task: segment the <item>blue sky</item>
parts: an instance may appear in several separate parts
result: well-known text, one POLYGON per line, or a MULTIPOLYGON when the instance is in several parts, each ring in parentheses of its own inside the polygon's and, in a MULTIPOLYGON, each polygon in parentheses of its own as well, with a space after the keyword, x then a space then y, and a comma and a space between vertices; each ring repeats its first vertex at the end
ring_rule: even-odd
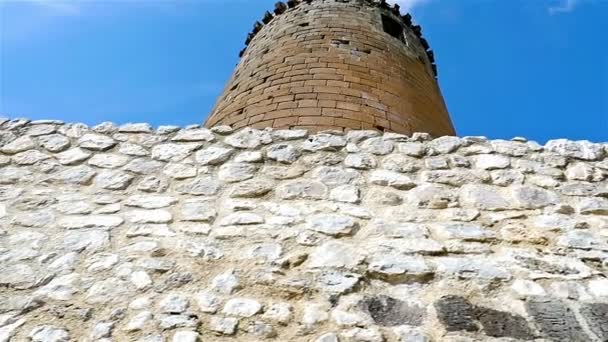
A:
MULTIPOLYGON (((94 124, 104 121, 183 125, 203 122, 239 59, 238 53, 254 21, 274 5, 274 0, 0 0, 0 116, 59 119, 94 124)), ((552 138, 588 139, 608 142, 608 0, 416 0, 402 2, 404 6, 410 8, 436 52, 441 87, 459 135, 484 135, 493 138, 509 138, 523 136, 542 142, 552 138)))

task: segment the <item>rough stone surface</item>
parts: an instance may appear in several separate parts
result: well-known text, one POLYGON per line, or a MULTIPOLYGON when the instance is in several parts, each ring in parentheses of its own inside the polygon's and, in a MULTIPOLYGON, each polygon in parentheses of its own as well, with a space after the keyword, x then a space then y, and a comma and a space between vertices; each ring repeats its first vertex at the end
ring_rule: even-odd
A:
POLYGON ((91 129, 79 124, 43 123, 54 127, 34 128, 35 124, 11 122, 0 126, 3 147, 0 151, 0 287, 0 341, 167 341, 275 340, 280 341, 452 341, 530 340, 599 341, 607 340, 608 203, 607 155, 593 144, 564 142, 545 149, 527 143, 460 138, 430 140, 422 134, 412 138, 385 133, 307 134, 298 131, 214 130, 166 128, 155 131, 144 125, 119 128, 108 123, 91 129), (24 145, 10 144, 17 139, 24 145))

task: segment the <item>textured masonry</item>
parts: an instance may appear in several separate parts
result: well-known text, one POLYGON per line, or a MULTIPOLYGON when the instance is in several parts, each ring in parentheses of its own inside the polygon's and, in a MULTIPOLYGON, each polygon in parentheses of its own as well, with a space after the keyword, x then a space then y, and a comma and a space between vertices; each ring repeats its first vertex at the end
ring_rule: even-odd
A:
POLYGON ((454 130, 435 77, 434 55, 427 42, 421 35, 421 28, 412 24, 410 15, 401 17, 398 7, 390 8, 385 2, 366 0, 315 0, 311 1, 289 1, 287 5, 278 5, 274 15, 267 13, 262 22, 258 22, 249 36, 240 62, 207 121, 206 126, 227 125, 237 128, 246 127, 303 128, 315 131, 326 129, 372 129, 410 134, 414 132, 427 132, 435 136, 454 135, 454 130))
POLYGON ((152 128, 146 124, 113 125, 107 122, 94 127, 57 121, 0 120, 0 341, 139 341, 144 342, 245 341, 390 341, 608 341, 608 144, 554 140, 544 146, 522 139, 492 141, 479 137, 445 137, 432 140, 428 134, 405 135, 364 131, 308 133, 302 130, 236 130, 220 125, 210 130, 197 126, 152 128))

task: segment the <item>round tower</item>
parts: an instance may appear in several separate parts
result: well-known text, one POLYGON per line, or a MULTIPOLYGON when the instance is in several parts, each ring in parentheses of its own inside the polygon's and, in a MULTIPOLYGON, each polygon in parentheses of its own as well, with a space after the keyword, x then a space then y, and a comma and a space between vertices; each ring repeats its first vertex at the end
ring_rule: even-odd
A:
POLYGON ((373 129, 409 134, 416 132, 426 132, 435 136, 455 135, 454 129, 436 79, 437 73, 434 56, 422 34, 421 26, 413 25, 409 14, 401 16, 398 5, 390 6, 383 0, 291 0, 286 3, 276 3, 274 13, 267 12, 261 21, 256 23, 246 42, 247 47, 241 52, 241 60, 206 122, 206 126, 227 125, 237 128, 248 126, 256 128, 304 128, 314 131, 329 129, 373 129))

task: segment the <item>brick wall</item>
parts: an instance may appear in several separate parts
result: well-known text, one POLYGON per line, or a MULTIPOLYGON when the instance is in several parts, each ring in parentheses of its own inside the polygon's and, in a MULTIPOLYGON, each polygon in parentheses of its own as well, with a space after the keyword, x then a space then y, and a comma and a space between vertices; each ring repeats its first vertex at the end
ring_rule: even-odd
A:
POLYGON ((395 38, 384 31, 382 20, 383 14, 401 22, 400 18, 393 11, 370 5, 368 1, 357 0, 343 1, 316 0, 309 3, 302 3, 275 17, 253 38, 205 125, 210 126, 222 124, 237 128, 244 127, 307 128, 315 131, 327 129, 378 129, 402 133, 427 132, 437 136, 454 134, 454 130, 434 75, 430 60, 420 40, 411 28, 404 25, 404 39, 395 38))

